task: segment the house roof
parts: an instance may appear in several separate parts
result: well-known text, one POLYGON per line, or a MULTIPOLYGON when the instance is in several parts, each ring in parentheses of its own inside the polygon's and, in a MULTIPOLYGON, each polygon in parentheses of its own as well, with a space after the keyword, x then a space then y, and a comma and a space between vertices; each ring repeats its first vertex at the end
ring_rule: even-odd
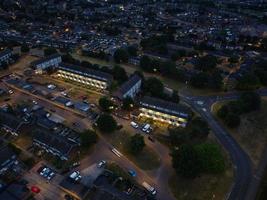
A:
POLYGON ((6 55, 7 54, 8 54, 13 52, 9 49, 6 49, 0 52, 0 58, 6 55))
POLYGON ((6 162, 6 161, 10 159, 14 156, 16 156, 14 152, 7 146, 6 146, 0 149, 0 166, 6 162))
POLYGON ((65 155, 69 155, 69 154, 74 147, 77 146, 77 145, 63 137, 58 135, 47 133, 49 132, 42 131, 40 131, 35 134, 33 139, 43 143, 50 147, 55 149, 62 153, 61 154, 65 155))
POLYGON ((122 96, 126 93, 135 85, 140 81, 141 81, 141 77, 135 74, 132 76, 131 76, 129 80, 123 84, 122 85, 116 93, 117 93, 118 97, 122 98, 122 96))
POLYGON ((91 69, 83 67, 77 65, 73 65, 62 63, 56 68, 60 69, 84 76, 88 77, 102 81, 112 82, 113 76, 107 73, 91 69))
POLYGON ((32 66, 36 66, 37 65, 48 61, 54 59, 58 57, 61 57, 61 55, 57 53, 55 54, 53 54, 47 57, 34 61, 31 63, 32 66))
POLYGON ((3 111, 0 111, 0 114, 1 124, 10 128, 14 130, 18 130, 17 129, 21 123, 21 120, 14 115, 3 111))
POLYGON ((183 105, 179 104, 177 104, 163 100, 146 96, 140 101, 140 104, 142 107, 158 111, 162 113, 164 113, 176 116, 178 117, 189 118, 191 112, 189 108, 183 105))

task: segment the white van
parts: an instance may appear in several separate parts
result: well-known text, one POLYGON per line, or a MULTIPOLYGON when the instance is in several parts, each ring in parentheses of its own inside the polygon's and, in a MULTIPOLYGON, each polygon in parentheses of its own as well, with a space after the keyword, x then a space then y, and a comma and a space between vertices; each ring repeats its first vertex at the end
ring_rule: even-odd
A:
POLYGON ((139 127, 138 124, 132 121, 131 123, 130 123, 133 128, 137 129, 139 127))
POLYGON ((157 193, 154 187, 150 186, 147 182, 143 182, 142 185, 145 189, 153 195, 157 195, 155 194, 157 193))
POLYGON ((142 129, 143 132, 148 133, 149 133, 151 128, 150 124, 145 124, 142 129))

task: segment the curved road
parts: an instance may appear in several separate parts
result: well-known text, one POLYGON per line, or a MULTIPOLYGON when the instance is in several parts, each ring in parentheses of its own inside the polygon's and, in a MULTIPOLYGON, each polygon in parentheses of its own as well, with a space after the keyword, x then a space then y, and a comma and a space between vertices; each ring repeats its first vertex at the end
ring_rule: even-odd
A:
MULTIPOLYGON (((214 133, 218 140, 224 147, 229 153, 233 162, 235 171, 235 180, 232 187, 231 191, 229 192, 228 199, 231 200, 241 200, 246 199, 248 190, 253 193, 255 196, 256 190, 254 184, 253 184, 255 177, 253 176, 252 165, 250 158, 230 134, 221 126, 218 123, 214 118, 211 112, 211 106, 215 103, 219 101, 228 100, 232 100, 236 99, 240 97, 240 92, 234 92, 232 93, 228 93, 221 96, 194 96, 190 97, 181 95, 181 99, 187 104, 191 106, 196 112, 200 114, 202 118, 206 120, 209 124, 214 133), (250 191, 251 187, 254 191, 250 191)), ((261 96, 267 96, 267 89, 261 89, 257 91, 261 96)))

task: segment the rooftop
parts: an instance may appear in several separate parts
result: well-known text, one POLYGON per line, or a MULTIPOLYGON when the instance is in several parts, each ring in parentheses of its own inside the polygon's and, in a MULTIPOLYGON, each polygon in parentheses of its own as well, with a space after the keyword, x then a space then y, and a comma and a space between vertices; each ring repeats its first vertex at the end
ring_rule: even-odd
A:
POLYGON ((36 66, 37 65, 45 62, 56 58, 61 57, 61 55, 56 53, 57 54, 53 54, 47 57, 34 61, 30 64, 33 66, 36 66))
POLYGON ((0 52, 0 58, 6 55, 7 54, 11 53, 12 51, 10 49, 6 49, 0 52))
POLYGON ((140 105, 143 107, 161 112, 179 117, 187 118, 189 117, 191 112, 189 108, 183 105, 170 102, 159 99, 146 96, 140 101, 140 105))
POLYGON ((113 78, 112 75, 111 75, 107 73, 91 69, 75 65, 65 64, 66 63, 61 63, 58 67, 58 69, 62 69, 71 72, 85 76, 102 81, 106 81, 110 82, 113 78))
POLYGON ((129 80, 123 84, 122 85, 117 92, 118 96, 121 96, 128 92, 131 88, 141 80, 141 77, 135 74, 132 76, 131 76, 129 80))
POLYGON ((35 134, 34 135, 34 140, 36 140, 45 144, 48 146, 53 148, 59 151, 60 152, 64 155, 69 155, 69 154, 76 145, 72 142, 63 137, 43 131, 39 131, 35 134))

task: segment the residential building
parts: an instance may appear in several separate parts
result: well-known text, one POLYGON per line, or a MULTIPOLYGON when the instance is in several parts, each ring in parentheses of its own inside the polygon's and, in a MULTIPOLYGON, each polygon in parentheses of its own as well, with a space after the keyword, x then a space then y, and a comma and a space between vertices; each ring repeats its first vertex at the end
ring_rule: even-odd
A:
POLYGON ((189 118, 190 118, 191 112, 189 108, 183 105, 170 102, 146 96, 140 102, 140 112, 139 117, 144 117, 148 118, 164 123, 175 126, 180 126, 185 127, 189 118))
POLYGON ((134 98, 138 92, 140 92, 142 81, 141 77, 135 74, 136 75, 131 76, 129 80, 123 84, 115 94, 115 96, 119 98, 121 100, 127 97, 129 97, 134 98))
POLYGON ((11 168, 12 168, 13 165, 17 163, 17 157, 15 153, 7 146, 4 146, 4 147, 0 149, 0 175, 2 174, 11 168))
POLYGON ((6 50, 0 52, 0 63, 4 62, 9 63, 10 60, 12 55, 12 51, 10 49, 6 49, 6 50))
POLYGON ((19 131, 22 125, 26 123, 15 115, 7 112, 5 112, 0 110, 0 114, 1 122, 0 126, 1 130, 5 131, 5 132, 9 133, 14 136, 18 136, 19 135, 19 131))
POLYGON ((62 136, 50 133, 43 131, 38 131, 35 135, 34 133, 33 141, 33 145, 40 148, 44 150, 48 153, 50 153, 55 156, 57 156, 62 160, 68 160, 71 156, 78 144, 73 142, 62 136))
POLYGON ((25 183, 22 183, 22 181, 17 181, 19 182, 10 183, 12 184, 5 186, 7 185, 2 185, 2 183, 1 182, 0 191, 0 199, 7 200, 23 200, 30 199, 31 193, 29 189, 25 183), (2 187, 4 188, 1 188, 2 187))
POLYGON ((111 83, 113 79, 112 75, 99 71, 95 70, 67 64, 61 63, 57 68, 57 76, 60 78, 71 80, 78 83, 83 84, 86 86, 90 86, 97 89, 107 89, 108 87, 111 83))
POLYGON ((54 68, 58 66, 62 61, 61 55, 57 54, 52 54, 54 55, 51 55, 45 58, 32 62, 31 64, 35 69, 37 74, 41 74, 46 70, 49 68, 54 68))

